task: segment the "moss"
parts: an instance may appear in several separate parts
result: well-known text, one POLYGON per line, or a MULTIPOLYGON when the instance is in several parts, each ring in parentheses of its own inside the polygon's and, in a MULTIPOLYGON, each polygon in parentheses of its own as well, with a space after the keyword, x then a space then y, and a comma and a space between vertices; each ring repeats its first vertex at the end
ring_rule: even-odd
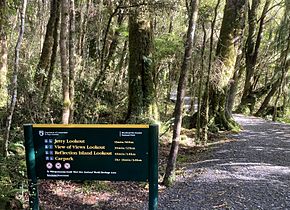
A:
POLYGON ((209 124, 208 131, 209 131, 213 133, 215 133, 219 132, 219 127, 215 124, 211 124, 210 126, 209 124))
POLYGON ((192 116, 186 115, 182 118, 182 127, 188 129, 194 128, 196 124, 196 115, 192 116))
POLYGON ((187 136, 185 135, 180 135, 180 144, 183 144, 187 142, 188 140, 187 136))
POLYGON ((71 101, 69 100, 65 100, 63 103, 63 107, 65 108, 69 108, 71 104, 71 101))
POLYGON ((8 93, 7 93, 6 89, 3 88, 3 90, 0 86, 0 109, 5 107, 7 104, 8 93))
POLYGON ((149 117, 139 116, 133 116, 128 119, 130 120, 125 121, 129 124, 159 124, 159 122, 149 117))
POLYGON ((227 1, 225 7, 223 20, 220 32, 220 35, 217 47, 217 53, 216 51, 217 59, 216 65, 214 68, 216 74, 213 83, 212 81, 211 95, 212 93, 211 102, 210 117, 214 119, 214 126, 220 129, 229 130, 235 130, 235 131, 240 129, 237 123, 232 119, 226 116, 226 95, 228 91, 228 85, 229 81, 232 76, 237 56, 237 52, 236 47, 238 47, 237 43, 242 33, 244 27, 246 0, 242 0, 240 1, 227 1))
POLYGON ((165 187, 170 187, 174 185, 172 184, 174 184, 176 180, 176 176, 175 172, 176 171, 172 172, 170 176, 167 178, 163 180, 163 185, 167 186, 165 187))
POLYGON ((236 113, 240 113, 245 115, 249 115, 250 114, 250 110, 248 106, 243 104, 240 104, 236 111, 236 113))
POLYGON ((180 154, 177 159, 177 162, 180 163, 187 163, 191 161, 192 159, 188 154, 184 155, 180 154))
POLYGON ((240 125, 233 119, 229 117, 227 117, 225 113, 222 112, 220 113, 216 116, 215 121, 216 126, 223 130, 231 131, 235 132, 239 132, 241 129, 240 125))
POLYGON ((127 121, 132 122, 138 122, 143 121, 142 118, 146 118, 153 119, 157 120, 159 118, 157 106, 155 96, 156 96, 154 86, 154 63, 152 59, 153 47, 153 40, 152 38, 153 34, 150 13, 144 5, 144 9, 132 10, 129 20, 129 52, 130 56, 128 74, 129 72, 129 103, 127 117, 127 121))

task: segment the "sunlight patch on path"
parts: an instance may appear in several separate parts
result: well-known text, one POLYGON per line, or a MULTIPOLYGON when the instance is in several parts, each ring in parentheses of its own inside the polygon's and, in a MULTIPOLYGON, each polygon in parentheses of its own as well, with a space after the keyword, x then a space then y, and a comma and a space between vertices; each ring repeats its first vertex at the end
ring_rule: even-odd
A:
POLYGON ((207 210, 218 209, 241 210, 245 209, 266 210, 290 209, 290 126, 282 123, 275 123, 260 118, 252 117, 246 117, 242 115, 234 115, 235 119, 242 125, 243 129, 240 133, 226 136, 233 141, 211 147, 211 152, 198 162, 186 164, 183 173, 179 177, 175 186, 166 190, 160 197, 160 209, 177 210, 184 209, 195 210, 200 209, 207 210), (185 203, 188 207, 184 208, 185 203))

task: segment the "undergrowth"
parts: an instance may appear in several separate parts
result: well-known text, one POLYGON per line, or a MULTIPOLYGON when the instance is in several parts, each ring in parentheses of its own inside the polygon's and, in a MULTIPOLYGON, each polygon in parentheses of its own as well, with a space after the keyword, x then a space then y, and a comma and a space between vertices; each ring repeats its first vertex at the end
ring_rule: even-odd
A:
POLYGON ((10 145, 11 150, 10 155, 6 158, 0 157, 0 209, 12 209, 21 209, 24 201, 24 195, 27 191, 26 176, 26 167, 24 155, 24 149, 23 145, 19 143, 15 143, 10 145))

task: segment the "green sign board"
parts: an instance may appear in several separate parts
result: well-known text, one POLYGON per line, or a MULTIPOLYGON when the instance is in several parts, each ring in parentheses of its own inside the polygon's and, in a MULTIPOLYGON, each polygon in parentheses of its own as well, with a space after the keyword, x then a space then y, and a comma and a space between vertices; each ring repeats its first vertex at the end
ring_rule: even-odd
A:
POLYGON ((37 183, 38 179, 84 180, 134 181, 149 181, 149 209, 157 209, 158 181, 158 126, 140 125, 105 125, 101 124, 97 125, 87 124, 54 125, 48 124, 24 125, 24 127, 27 168, 29 182, 30 200, 31 209, 38 210, 37 183))
POLYGON ((35 147, 36 159, 36 173, 38 178, 43 179, 57 179, 80 180, 90 180, 94 179, 99 180, 122 181, 148 181, 148 176, 149 137, 149 126, 145 125, 136 125, 126 126, 108 125, 105 127, 98 125, 70 125, 66 126, 46 125, 33 125, 33 138, 35 147))

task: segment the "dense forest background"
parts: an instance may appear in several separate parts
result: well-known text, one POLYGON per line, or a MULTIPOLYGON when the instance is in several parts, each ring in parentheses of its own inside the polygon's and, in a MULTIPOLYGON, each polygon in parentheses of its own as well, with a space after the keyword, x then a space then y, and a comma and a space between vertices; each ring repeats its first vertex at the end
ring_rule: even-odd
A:
POLYGON ((48 1, 42 0, 0 0, 0 142, 1 148, 0 169, 0 199, 11 198, 23 191, 25 169, 22 125, 29 123, 159 123, 161 133, 170 133, 168 140, 172 143, 163 183, 169 185, 173 183, 181 129, 188 128, 194 135, 194 144, 206 145, 208 141, 208 133, 223 131, 239 131, 240 127, 233 119, 232 112, 265 117, 269 119, 290 122, 289 107, 289 90, 290 40, 290 0, 208 0, 204 1, 192 0, 169 1, 165 0, 54 0, 48 1))

